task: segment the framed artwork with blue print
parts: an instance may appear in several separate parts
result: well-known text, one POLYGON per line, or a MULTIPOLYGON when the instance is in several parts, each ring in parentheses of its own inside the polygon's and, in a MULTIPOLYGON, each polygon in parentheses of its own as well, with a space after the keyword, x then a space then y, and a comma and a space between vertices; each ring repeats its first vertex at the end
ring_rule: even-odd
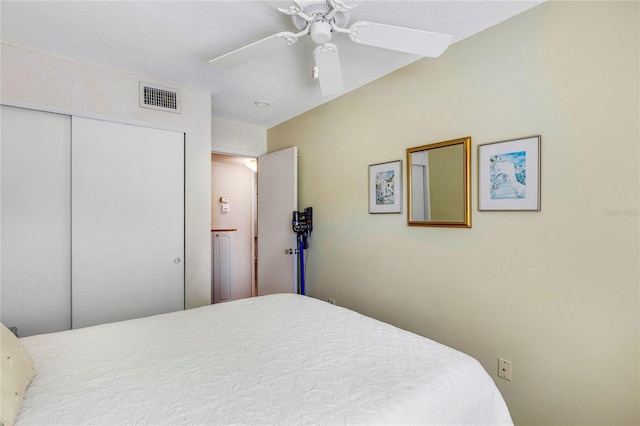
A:
POLYGON ((402 160, 391 162, 369 165, 369 213, 402 213, 402 160))
POLYGON ((540 211, 540 165, 541 135, 484 144, 478 146, 478 211, 540 211))

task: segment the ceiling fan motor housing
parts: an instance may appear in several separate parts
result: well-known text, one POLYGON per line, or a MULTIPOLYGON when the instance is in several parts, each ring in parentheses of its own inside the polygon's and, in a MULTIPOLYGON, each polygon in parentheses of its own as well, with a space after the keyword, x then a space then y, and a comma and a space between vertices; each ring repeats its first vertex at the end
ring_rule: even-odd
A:
MULTIPOLYGON (((313 21, 307 21, 296 14, 292 15, 292 20, 297 29, 303 30, 308 25, 313 22, 323 21, 327 22, 325 18, 333 9, 327 0, 300 0, 297 3, 302 5, 300 12, 308 17, 312 17, 313 21)), ((349 12, 345 10, 337 10, 332 19, 338 27, 342 27, 346 26, 349 20, 349 12)))

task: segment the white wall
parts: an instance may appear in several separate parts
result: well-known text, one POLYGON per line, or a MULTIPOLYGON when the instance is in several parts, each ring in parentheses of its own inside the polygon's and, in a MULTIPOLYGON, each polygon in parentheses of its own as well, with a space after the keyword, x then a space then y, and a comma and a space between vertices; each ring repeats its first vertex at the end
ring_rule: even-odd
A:
POLYGON ((256 157, 265 153, 267 148, 267 129, 262 127, 248 124, 213 118, 211 122, 211 127, 212 139, 211 148, 212 152, 256 157))
POLYGON ((187 308, 211 303, 211 288, 210 201, 211 104, 209 91, 180 87, 182 98, 182 114, 177 114, 141 108, 138 101, 138 82, 142 81, 176 87, 166 82, 158 82, 148 77, 56 57, 34 51, 1 44, 1 80, 0 102, 4 104, 146 126, 180 131, 186 133, 185 162, 185 195, 186 201, 185 222, 185 296, 187 308))
POLYGON ((640 181, 639 174, 640 118, 640 2, 549 2, 455 45, 437 59, 425 59, 268 131, 268 151, 294 145, 299 146, 299 206, 314 206, 314 230, 310 242, 307 282, 309 294, 320 299, 334 298, 337 303, 453 346, 476 357, 496 380, 517 425, 639 425, 639 385, 640 181), (472 229, 406 227, 406 214, 369 216, 367 171, 370 164, 406 158, 406 148, 468 136, 472 136, 472 229), (542 212, 477 212, 477 144, 542 134, 542 212), (512 382, 496 377, 498 355, 514 362, 512 382))

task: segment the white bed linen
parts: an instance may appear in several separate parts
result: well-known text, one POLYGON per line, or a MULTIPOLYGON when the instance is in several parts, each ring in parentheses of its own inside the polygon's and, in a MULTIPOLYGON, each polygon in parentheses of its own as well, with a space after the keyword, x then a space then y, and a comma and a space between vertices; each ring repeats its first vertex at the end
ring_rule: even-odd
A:
POLYGON ((283 294, 247 299, 167 314, 21 339, 36 363, 37 373, 27 391, 16 425, 137 425, 274 424, 282 425, 335 424, 488 424, 493 425, 512 424, 507 408, 493 381, 476 360, 460 352, 430 340, 339 307, 308 297, 290 294, 283 294))

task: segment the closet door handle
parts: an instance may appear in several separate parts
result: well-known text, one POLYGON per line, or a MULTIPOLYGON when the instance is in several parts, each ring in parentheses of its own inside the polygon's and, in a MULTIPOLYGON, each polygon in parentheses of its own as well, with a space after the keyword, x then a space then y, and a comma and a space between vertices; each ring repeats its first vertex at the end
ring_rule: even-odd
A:
POLYGON ((179 264, 181 263, 181 259, 179 258, 175 258, 174 261, 175 264, 179 264))

